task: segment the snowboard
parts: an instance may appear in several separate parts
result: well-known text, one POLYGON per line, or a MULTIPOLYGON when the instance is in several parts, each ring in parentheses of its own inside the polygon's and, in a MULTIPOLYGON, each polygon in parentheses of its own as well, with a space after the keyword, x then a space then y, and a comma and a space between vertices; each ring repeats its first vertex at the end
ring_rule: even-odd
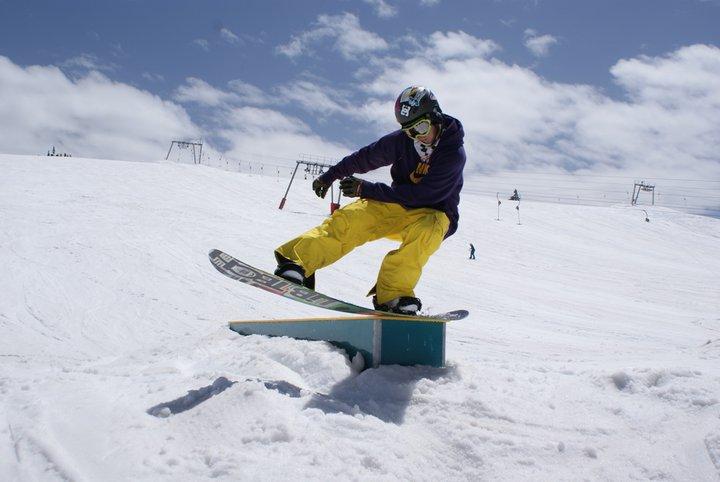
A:
POLYGON ((213 266, 221 273, 233 279, 283 297, 309 305, 339 312, 376 318, 413 321, 420 321, 440 323, 463 319, 469 315, 468 310, 458 310, 432 315, 405 315, 380 311, 352 304, 315 291, 249 265, 217 249, 209 251, 209 258, 213 266))

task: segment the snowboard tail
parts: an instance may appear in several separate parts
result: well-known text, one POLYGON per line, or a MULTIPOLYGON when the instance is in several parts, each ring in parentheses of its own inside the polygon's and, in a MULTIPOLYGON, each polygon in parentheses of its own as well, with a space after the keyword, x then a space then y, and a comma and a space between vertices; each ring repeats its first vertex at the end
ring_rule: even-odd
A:
POLYGON ((462 319, 468 316, 468 310, 458 310, 429 316, 421 315, 405 315, 380 311, 363 307, 346 302, 315 291, 249 265, 217 249, 209 251, 209 258, 214 267, 223 274, 233 279, 283 297, 312 306, 349 314, 362 315, 385 319, 432 322, 445 322, 462 319))

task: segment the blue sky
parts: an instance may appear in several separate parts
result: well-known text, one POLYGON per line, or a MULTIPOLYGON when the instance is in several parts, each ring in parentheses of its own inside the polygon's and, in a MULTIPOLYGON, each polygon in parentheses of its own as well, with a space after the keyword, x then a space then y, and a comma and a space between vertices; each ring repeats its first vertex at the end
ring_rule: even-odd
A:
POLYGON ((160 158, 172 137, 204 137, 210 151, 237 158, 254 155, 290 159, 302 152, 339 158, 394 128, 392 109, 393 98, 409 83, 425 84, 436 92, 444 111, 461 119, 467 130, 471 172, 510 168, 538 168, 615 170, 660 175, 720 176, 717 126, 720 120, 720 1, 451 1, 447 0, 289 1, 0 1, 0 128, 9 133, 0 143, 1 152, 38 153, 53 144, 81 156, 160 158))

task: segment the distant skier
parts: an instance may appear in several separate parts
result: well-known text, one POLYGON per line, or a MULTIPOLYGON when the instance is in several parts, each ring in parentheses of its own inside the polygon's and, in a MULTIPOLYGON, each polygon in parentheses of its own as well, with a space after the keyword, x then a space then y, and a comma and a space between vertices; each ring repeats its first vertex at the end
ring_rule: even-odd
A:
POLYGON ((509 200, 516 201, 520 201, 520 196, 517 190, 518 189, 514 189, 514 193, 513 194, 509 199, 509 200))
POLYGON ((373 295, 375 309, 415 315, 422 307, 414 292, 424 265, 444 240, 456 231, 459 217, 458 211, 459 195, 463 185, 462 173, 466 159, 463 143, 464 132, 460 121, 442 112, 434 94, 425 87, 413 86, 404 89, 395 102, 395 116, 402 128, 347 156, 313 182, 312 188, 319 197, 324 198, 331 184, 338 179, 344 196, 361 198, 337 210, 320 225, 278 247, 275 252, 278 266, 274 274, 314 289, 316 271, 333 263, 357 247, 369 241, 386 238, 402 242, 399 248, 388 253, 383 260, 376 283, 368 295, 373 295), (391 164, 392 184, 376 183, 356 178, 352 174, 365 173, 391 164))
POLYGON ((475 248, 473 244, 471 242, 470 245, 470 255, 469 259, 473 260, 476 259, 475 256, 475 248))

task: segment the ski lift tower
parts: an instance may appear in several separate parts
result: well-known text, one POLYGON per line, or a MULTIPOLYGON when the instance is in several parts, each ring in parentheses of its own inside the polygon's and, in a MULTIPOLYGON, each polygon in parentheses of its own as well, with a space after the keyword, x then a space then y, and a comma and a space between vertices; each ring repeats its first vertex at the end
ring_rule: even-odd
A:
MULTIPOLYGON (((300 160, 296 161, 296 165, 285 193, 279 205, 279 209, 282 210, 284 206, 290 189, 300 166, 304 166, 305 178, 309 174, 314 177, 323 174, 327 168, 331 167, 332 165, 314 160, 308 156, 302 155, 300 160)), ((340 199, 341 193, 339 190, 338 195, 337 202, 334 201, 334 193, 333 184, 330 187, 330 197, 331 201, 330 206, 330 213, 332 214, 340 205, 340 199)))
POLYGON ((173 140, 166 156, 167 161, 174 146, 177 146, 177 149, 186 149, 191 148, 192 150, 194 164, 201 164, 202 160, 202 148, 203 144, 202 141, 197 142, 187 141, 183 141, 173 140), (199 155, 197 155, 196 148, 199 148, 199 155))
POLYGON ((645 183, 645 181, 640 181, 639 183, 637 182, 634 183, 633 194, 631 202, 633 206, 637 204, 638 198, 641 191, 652 192, 652 204, 654 207, 655 195, 654 188, 655 190, 655 185, 650 185, 645 183))

